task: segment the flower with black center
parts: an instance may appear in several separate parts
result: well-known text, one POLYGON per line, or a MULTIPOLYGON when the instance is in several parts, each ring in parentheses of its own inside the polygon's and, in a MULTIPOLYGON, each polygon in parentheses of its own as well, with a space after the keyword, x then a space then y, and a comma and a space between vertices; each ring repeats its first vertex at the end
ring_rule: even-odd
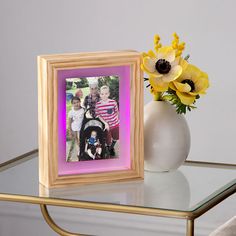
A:
POLYGON ((183 68, 184 68, 182 73, 175 81, 171 82, 169 86, 172 90, 176 91, 176 94, 179 98, 182 104, 189 105, 193 104, 197 97, 201 95, 206 93, 206 91, 209 86, 209 82, 207 73, 203 72, 198 68, 195 66, 190 64, 186 64, 183 68))
POLYGON ((176 107, 176 112, 185 114, 187 110, 190 111, 195 108, 195 104, 196 99, 200 98, 200 95, 205 94, 207 89, 209 86, 208 75, 193 65, 189 64, 188 60, 190 56, 186 55, 183 59, 182 53, 185 48, 185 43, 179 41, 179 37, 175 32, 173 35, 173 39, 170 46, 162 46, 160 43, 160 37, 155 34, 154 41, 154 47, 155 51, 151 50, 142 54, 142 60, 141 69, 148 75, 144 77, 144 81, 149 83, 145 87, 150 87, 150 91, 153 96, 154 101, 167 101, 176 107))
POLYGON ((156 53, 151 50, 147 53, 143 53, 143 62, 141 66, 142 70, 149 76, 149 82, 151 87, 153 91, 158 92, 163 92, 167 91, 170 82, 176 80, 180 76, 182 72, 182 68, 179 64, 181 55, 185 45, 184 43, 179 44, 179 39, 177 35, 178 34, 174 34, 174 39, 171 46, 163 46, 163 48, 159 42, 161 38, 157 35, 155 35, 154 40, 154 45, 156 53))

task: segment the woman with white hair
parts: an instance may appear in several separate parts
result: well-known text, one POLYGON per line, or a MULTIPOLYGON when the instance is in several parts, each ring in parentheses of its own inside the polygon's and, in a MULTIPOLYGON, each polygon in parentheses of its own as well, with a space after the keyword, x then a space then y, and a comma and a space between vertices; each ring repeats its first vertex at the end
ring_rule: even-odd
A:
POLYGON ((97 102, 100 101, 100 97, 98 89, 98 81, 91 81, 89 82, 90 94, 85 97, 83 105, 87 111, 87 109, 90 109, 90 111, 89 111, 91 116, 95 118, 96 114, 95 113, 95 107, 97 102))

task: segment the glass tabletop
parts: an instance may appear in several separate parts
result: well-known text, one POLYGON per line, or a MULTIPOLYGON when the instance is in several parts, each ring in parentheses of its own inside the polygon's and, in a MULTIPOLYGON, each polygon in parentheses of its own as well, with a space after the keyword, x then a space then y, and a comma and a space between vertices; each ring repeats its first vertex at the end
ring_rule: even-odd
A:
POLYGON ((171 210, 180 211, 193 211, 205 203, 230 187, 236 184, 236 169, 230 169, 215 167, 190 165, 190 164, 181 166, 177 171, 160 173, 149 172, 145 172, 145 177, 143 181, 129 181, 116 183, 102 184, 74 187, 52 189, 48 189, 39 184, 38 179, 38 160, 37 156, 19 163, 9 168, 0 168, 0 193, 12 194, 62 199, 69 200, 78 200, 102 203, 118 204, 128 206, 133 206, 171 210))

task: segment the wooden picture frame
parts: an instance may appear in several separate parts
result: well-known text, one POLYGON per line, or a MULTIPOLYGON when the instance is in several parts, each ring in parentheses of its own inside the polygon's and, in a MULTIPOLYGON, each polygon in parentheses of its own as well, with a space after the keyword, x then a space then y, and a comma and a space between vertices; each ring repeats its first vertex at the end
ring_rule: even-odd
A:
POLYGON ((46 187, 64 187, 68 185, 80 185, 119 181, 134 179, 143 179, 144 171, 143 110, 143 75, 140 69, 141 59, 141 53, 134 51, 112 51, 110 52, 99 52, 53 55, 38 56, 38 113, 39 135, 39 181, 46 187), (107 109, 110 119, 117 117, 117 121, 112 121, 107 118, 98 112, 104 106, 98 107, 101 102, 105 106, 109 99, 109 106, 116 104, 117 109, 107 109), (93 97, 88 108, 90 115, 88 119, 82 111, 87 110, 81 104, 90 96, 93 97), (81 92, 91 93, 77 100, 78 105, 72 98, 81 96, 72 93, 74 88, 81 88, 81 92), (69 115, 70 110, 77 114, 78 109, 84 114, 83 119, 79 117, 75 124, 75 118, 69 115), (94 101, 93 86, 94 82, 101 92, 96 92, 98 95, 100 103, 94 101), (69 156, 75 158, 69 151, 78 150, 78 161, 70 161, 69 156), (119 139, 113 137, 116 132, 108 132, 116 130, 111 126, 119 123, 118 128, 119 139), (108 145, 108 133, 113 135, 111 140, 115 142, 108 145), (76 128, 80 123, 80 130, 77 132, 72 129, 72 122, 76 128), (101 127, 91 125, 86 121, 91 121, 90 124, 95 124, 99 120, 101 127), (68 95, 71 95, 71 105, 67 102, 68 95), (118 153, 112 154, 112 148, 118 153), (95 111, 93 116, 92 109, 93 105, 95 111), (110 98, 112 90, 114 96, 110 98), (72 138, 67 142, 67 137, 72 138), (82 159, 82 157, 88 157, 88 159, 82 159), (71 144, 70 150, 67 146, 71 144), (106 96, 110 97, 106 101, 106 96))

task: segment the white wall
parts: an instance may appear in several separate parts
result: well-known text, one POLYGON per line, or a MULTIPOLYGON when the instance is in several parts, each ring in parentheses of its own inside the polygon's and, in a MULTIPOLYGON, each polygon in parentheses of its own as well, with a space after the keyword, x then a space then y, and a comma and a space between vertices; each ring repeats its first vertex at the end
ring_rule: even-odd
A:
MULTIPOLYGON (((0 0, 0 75, 1 82, 0 105, 1 116, 0 121, 0 162, 37 147, 37 79, 36 56, 40 54, 123 49, 135 49, 141 51, 147 51, 152 45, 153 34, 157 33, 161 35, 164 43, 170 43, 172 34, 175 30, 187 44, 186 52, 191 54, 190 61, 209 73, 211 84, 208 94, 198 102, 198 109, 187 116, 188 121, 191 128, 192 144, 190 159, 224 162, 235 162, 236 146, 234 142, 236 131, 236 108, 234 101, 236 82, 234 72, 234 54, 236 50, 236 34, 234 28, 236 17, 235 12, 236 2, 232 0, 182 0, 176 1, 172 0, 166 1, 149 0, 145 1, 137 0, 89 0, 85 1, 79 0, 24 0, 20 1, 6 0, 0 0)), ((152 98, 146 89, 145 94, 145 104, 152 98)))

